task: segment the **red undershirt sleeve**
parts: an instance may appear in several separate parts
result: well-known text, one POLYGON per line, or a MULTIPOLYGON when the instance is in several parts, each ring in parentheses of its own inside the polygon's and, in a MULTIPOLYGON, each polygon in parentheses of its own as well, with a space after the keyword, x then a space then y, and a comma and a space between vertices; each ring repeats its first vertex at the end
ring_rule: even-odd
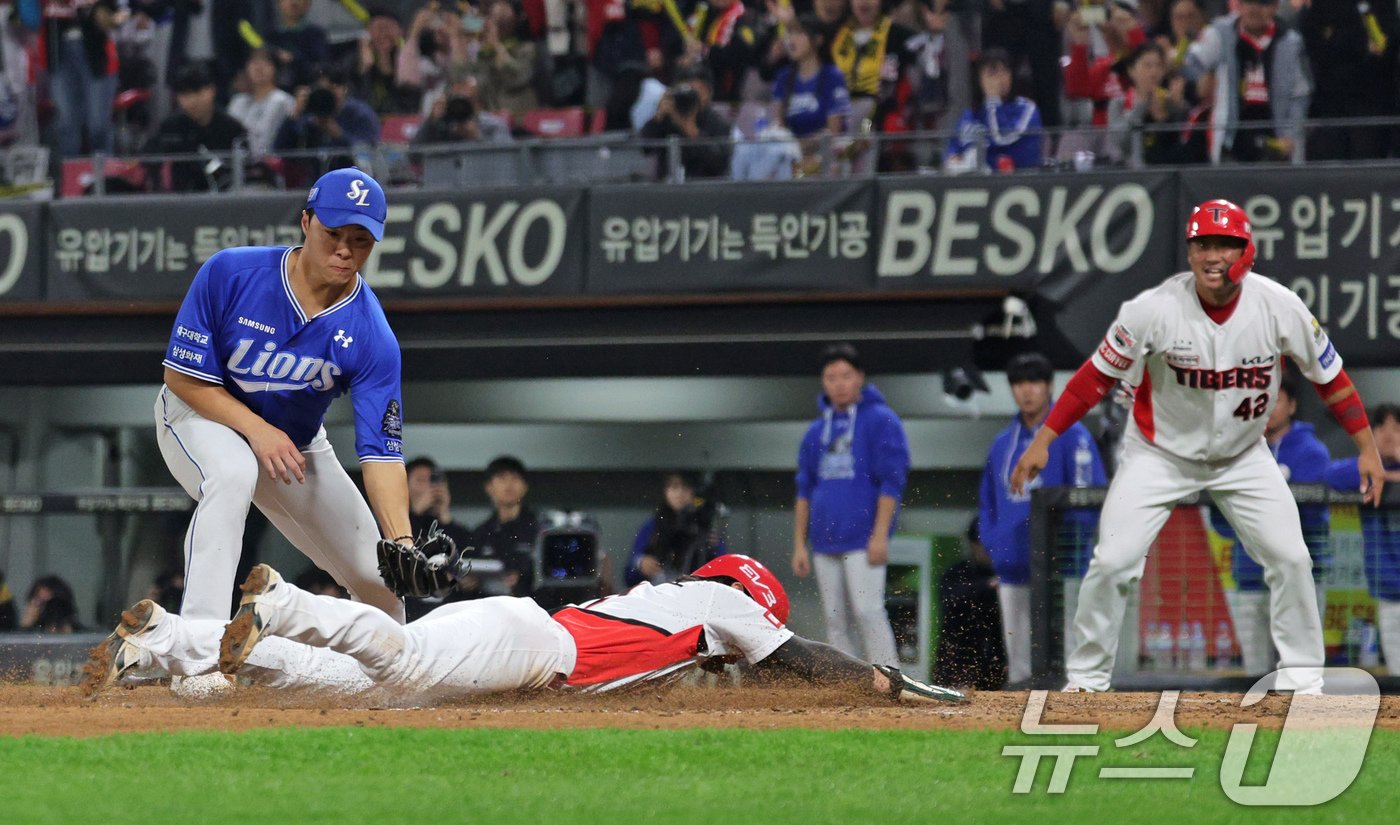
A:
POLYGON ((1348 389, 1352 390, 1346 397, 1328 405, 1328 409, 1349 435, 1370 427, 1369 421, 1359 393, 1354 389, 1354 385, 1343 368, 1333 380, 1325 384, 1313 384, 1324 401, 1348 389))
POLYGON ((1044 425, 1059 435, 1073 425, 1098 404, 1103 397, 1116 383, 1117 379, 1102 372, 1093 365, 1091 361, 1086 361, 1072 377, 1066 385, 1047 418, 1044 425))

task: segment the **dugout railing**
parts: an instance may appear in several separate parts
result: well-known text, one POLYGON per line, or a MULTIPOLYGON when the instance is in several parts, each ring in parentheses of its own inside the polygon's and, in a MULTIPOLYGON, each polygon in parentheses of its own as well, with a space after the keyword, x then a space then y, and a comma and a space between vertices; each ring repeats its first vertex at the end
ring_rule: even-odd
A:
MULTIPOLYGON (((1144 574, 1128 600, 1113 681, 1117 690, 1199 689, 1243 691, 1257 681, 1258 655, 1253 669, 1247 669, 1240 633, 1247 612, 1241 606, 1232 555, 1242 551, 1221 516, 1212 514, 1208 492, 1181 499, 1150 549, 1144 574)), ((1400 662, 1386 663, 1370 577, 1400 577, 1400 499, 1388 493, 1379 508, 1361 504, 1359 494, 1336 491, 1321 484, 1291 485, 1292 494, 1301 507, 1326 510, 1327 528, 1305 530, 1313 549, 1328 666, 1361 667, 1375 675, 1386 693, 1400 693, 1400 662)), ((1062 686, 1079 581, 1088 564, 1097 536, 1097 516, 1108 490, 1094 487, 1044 487, 1031 494, 1030 536, 1032 685, 1053 690, 1062 686)), ((1389 640, 1393 650, 1400 648, 1400 640, 1389 640)))

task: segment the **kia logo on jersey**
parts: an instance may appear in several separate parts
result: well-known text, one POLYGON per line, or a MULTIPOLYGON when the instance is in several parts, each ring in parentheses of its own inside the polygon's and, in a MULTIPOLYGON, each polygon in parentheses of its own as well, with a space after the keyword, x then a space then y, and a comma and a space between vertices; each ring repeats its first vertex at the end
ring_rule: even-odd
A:
POLYGON ((253 348, 254 339, 246 338, 240 340, 227 363, 227 370, 237 375, 273 379, 255 382, 234 378, 234 382, 247 393, 306 389, 308 387, 320 391, 328 391, 335 386, 335 377, 343 373, 337 365, 319 357, 298 355, 290 352, 279 352, 277 344, 272 341, 266 341, 250 365, 244 363, 253 348))

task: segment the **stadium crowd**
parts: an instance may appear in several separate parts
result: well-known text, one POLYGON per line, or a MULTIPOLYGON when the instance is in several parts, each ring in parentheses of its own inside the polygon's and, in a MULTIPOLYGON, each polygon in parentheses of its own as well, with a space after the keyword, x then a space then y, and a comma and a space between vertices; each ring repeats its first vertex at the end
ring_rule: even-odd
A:
MULTIPOLYGON (((868 135, 939 131, 946 141, 882 139, 872 159, 882 170, 1065 167, 1387 157, 1397 151, 1396 129, 1376 124, 1326 128, 1319 120, 1398 116, 1396 53, 1400 22, 1395 3, 1342 3, 1329 0, 871 0, 685 0, 374 0, 24 0, 2 6, 0 136, 10 145, 48 146, 56 160, 94 153, 215 154, 241 143, 258 163, 252 171, 295 187, 322 168, 285 169, 279 154, 318 149, 321 166, 352 162, 355 149, 381 143, 455 143, 608 133, 712 141, 688 145, 682 160, 687 177, 775 177, 832 172, 831 164, 870 152, 868 135), (768 139, 758 148, 732 145, 730 137, 768 139)), ((133 187, 199 190, 228 184, 215 163, 190 164, 133 187)))

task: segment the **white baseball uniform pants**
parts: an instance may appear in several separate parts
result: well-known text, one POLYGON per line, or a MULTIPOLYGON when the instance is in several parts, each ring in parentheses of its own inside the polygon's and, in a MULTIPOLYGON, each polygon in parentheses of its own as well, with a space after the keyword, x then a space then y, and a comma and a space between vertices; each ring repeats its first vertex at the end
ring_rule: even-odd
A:
POLYGON ((1013 585, 1002 582, 997 587, 1002 620, 1003 635, 1008 665, 1007 683, 1018 683, 1031 677, 1030 605, 1030 585, 1013 585))
POLYGON ((417 696, 430 695, 444 696, 547 687, 556 676, 567 676, 575 666, 577 654, 573 637, 530 598, 496 597, 448 604, 405 626, 373 607, 327 596, 314 596, 284 581, 261 598, 272 608, 264 633, 350 656, 375 684, 417 696))
POLYGON ((1278 682, 1279 689, 1320 691, 1324 649, 1309 553, 1303 539, 1298 511, 1283 476, 1263 439, 1237 457, 1221 462, 1198 462, 1181 459, 1145 442, 1135 429, 1127 435, 1122 466, 1110 485, 1101 515, 1099 541, 1081 589, 1075 625, 1079 645, 1068 659, 1067 674, 1072 682, 1092 690, 1108 690, 1128 594, 1143 574, 1147 552, 1179 499, 1193 491, 1208 490, 1253 557, 1263 566, 1270 593, 1271 632, 1283 667, 1305 668, 1278 682))
POLYGON ((859 656, 852 635, 853 626, 863 641, 866 660, 874 664, 897 666, 899 662, 894 638, 885 605, 886 565, 871 566, 864 550, 838 554, 812 553, 813 566, 826 619, 828 643, 853 656, 859 656))
POLYGON ((1392 676, 1400 676, 1400 602, 1395 601, 1379 600, 1377 604, 1377 617, 1381 648, 1388 674, 1392 676))
MULTIPOLYGON (((251 676, 257 684, 280 688, 312 688, 348 694, 362 692, 375 686, 354 659, 326 649, 317 648, 270 636, 255 646, 239 675, 251 676)), ((176 676, 196 677, 217 672, 221 638, 226 624, 225 620, 187 619, 177 614, 169 614, 143 633, 128 640, 143 651, 139 671, 154 669, 176 676)))
POLYGON ((1270 631, 1270 601, 1269 590, 1257 591, 1232 591, 1225 594, 1236 636, 1239 642, 1246 675, 1258 676, 1271 672, 1277 663, 1270 631))
POLYGON ((171 473, 197 504, 185 538, 186 586, 181 613, 187 619, 228 619, 248 509, 253 503, 298 550, 337 580, 357 600, 370 604, 402 622, 404 618, 403 602, 385 585, 378 574, 375 548, 381 532, 362 495, 336 457, 323 428, 303 452, 306 462, 305 483, 274 481, 268 477, 244 439, 233 429, 200 416, 167 388, 161 388, 154 407, 159 447, 171 473))

